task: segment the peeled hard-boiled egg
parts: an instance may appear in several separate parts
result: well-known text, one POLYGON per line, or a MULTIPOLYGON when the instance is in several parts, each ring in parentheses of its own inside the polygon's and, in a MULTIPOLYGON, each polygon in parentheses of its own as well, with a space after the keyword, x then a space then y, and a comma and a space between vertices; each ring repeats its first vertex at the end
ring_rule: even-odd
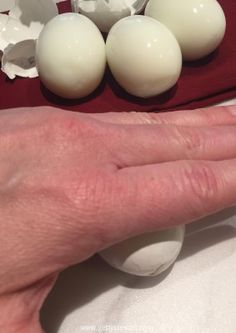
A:
POLYGON ((182 57, 180 48, 173 34, 161 23, 152 18, 140 15, 137 15, 124 18, 115 24, 110 31, 107 38, 106 47, 107 60, 111 71, 118 83, 129 93, 136 96, 144 98, 151 97, 162 93, 174 86, 180 76, 182 65, 182 57))
POLYGON ((145 11, 145 15, 152 17, 166 25, 173 33, 177 39, 180 45, 184 60, 190 61, 199 59, 213 52, 220 44, 225 34, 226 26, 226 21, 224 13, 219 3, 215 0, 154 0, 150 0, 145 11))
POLYGON ((109 264, 113 267, 127 273, 140 276, 155 276, 161 273, 170 267, 174 262, 178 256, 181 250, 185 233, 185 226, 179 226, 173 228, 139 236, 126 240, 100 252, 101 257, 109 264))
POLYGON ((86 96, 93 92, 98 86, 103 78, 106 62, 105 43, 101 34, 96 25, 85 16, 75 13, 65 13, 57 16, 46 24, 39 37, 36 48, 36 63, 40 78, 46 87, 54 93, 62 97, 69 98, 81 98, 86 96))

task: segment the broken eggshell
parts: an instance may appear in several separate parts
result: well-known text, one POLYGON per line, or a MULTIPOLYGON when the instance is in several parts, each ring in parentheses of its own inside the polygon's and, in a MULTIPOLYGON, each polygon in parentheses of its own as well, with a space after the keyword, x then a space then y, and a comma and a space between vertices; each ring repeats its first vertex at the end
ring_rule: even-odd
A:
POLYGON ((30 30, 19 21, 13 18, 10 17, 9 16, 5 26, 1 32, 1 37, 6 43, 11 44, 16 44, 16 43, 26 39, 30 39, 31 38, 31 34, 30 30))
POLYGON ((4 50, 9 46, 7 45, 13 44, 13 45, 23 40, 30 39, 31 37, 29 29, 23 25, 22 24, 21 22, 4 14, 0 14, 0 48, 1 56, 0 58, 2 58, 2 54, 6 51, 4 50))
MULTIPOLYGON (((0 49, 2 54, 1 57, 1 63, 2 61, 1 69, 10 79, 14 79, 16 75, 23 77, 34 77, 37 72, 36 68, 24 66, 23 63, 27 63, 28 59, 32 57, 32 51, 35 52, 35 44, 34 39, 31 38, 31 32, 29 28, 25 26, 18 20, 10 17, 6 14, 7 18, 5 25, 0 33, 0 49), (30 45, 34 45, 34 47, 28 47, 28 43, 22 43, 31 39, 30 45), (30 54, 28 53, 30 49, 30 54)), ((33 57, 35 56, 33 52, 33 57)))
POLYGON ((2 70, 10 79, 14 79, 17 75, 23 77, 36 78, 38 74, 35 64, 35 51, 36 41, 31 39, 32 40, 25 40, 18 43, 14 45, 10 44, 4 51, 2 59, 2 70))
POLYGON ((53 0, 53 2, 57 4, 58 3, 68 1, 66 0, 53 0))
POLYGON ((102 32, 109 32, 110 29, 116 22, 125 17, 139 13, 144 7, 148 0, 119 0, 121 1, 113 0, 71 0, 72 10, 75 12, 79 12, 84 15, 91 19, 98 27, 102 32))
POLYGON ((15 4, 15 0, 0 0, 0 12, 6 12, 10 10, 15 4))
POLYGON ((50 0, 30 0, 32 1, 24 0, 15 0, 8 15, 1 14, 0 19, 0 60, 2 57, 2 70, 10 79, 14 79, 16 75, 23 77, 34 77, 38 76, 34 58, 35 58, 35 42, 44 26, 49 20, 58 14, 56 3, 62 1, 50 0))
POLYGON ((8 20, 8 15, 4 14, 0 14, 0 59, 1 61, 1 56, 3 52, 3 51, 6 47, 8 44, 2 36, 2 32, 6 25, 8 20))
POLYGON ((51 0, 44 1, 34 0, 15 0, 15 6, 10 10, 9 15, 11 17, 17 19, 24 25, 30 29, 31 34, 32 38, 37 39, 42 29, 46 23, 58 14, 58 10, 55 1, 51 0))
POLYGON ((0 33, 2 31, 6 24, 8 20, 8 15, 6 14, 1 14, 0 12, 0 33))

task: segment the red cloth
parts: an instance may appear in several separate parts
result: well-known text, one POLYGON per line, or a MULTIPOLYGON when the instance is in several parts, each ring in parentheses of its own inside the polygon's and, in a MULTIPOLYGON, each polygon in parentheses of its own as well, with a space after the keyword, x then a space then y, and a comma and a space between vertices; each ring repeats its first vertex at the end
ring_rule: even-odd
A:
MULTIPOLYGON (((236 4, 235 0, 219 0, 225 11, 227 22, 227 29, 225 38, 222 44, 217 51, 206 59, 194 63, 184 64, 181 77, 177 85, 168 92, 160 96, 146 100, 133 97, 125 93, 115 82, 108 71, 103 82, 97 91, 89 97, 82 100, 68 101, 58 98, 46 90, 40 83, 39 79, 22 79, 18 78, 13 81, 8 80, 2 72, 0 75, 0 109, 12 107, 52 105, 75 111, 86 112, 131 111, 129 110, 143 111, 189 109, 205 106, 231 98, 236 97, 236 44, 235 40, 236 32, 236 25, 235 21, 236 13, 236 4)), ((60 12, 70 11, 69 1, 60 4, 60 12)))

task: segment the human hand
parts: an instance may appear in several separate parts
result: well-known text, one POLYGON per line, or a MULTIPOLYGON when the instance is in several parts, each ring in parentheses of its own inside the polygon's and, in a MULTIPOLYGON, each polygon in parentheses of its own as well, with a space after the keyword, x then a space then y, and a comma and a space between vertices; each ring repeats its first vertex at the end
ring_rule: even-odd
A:
POLYGON ((158 114, 134 113, 80 114, 48 108, 6 110, 0 112, 0 314, 0 332, 9 333, 38 333, 42 332, 39 322, 39 311, 44 300, 54 283, 58 273, 69 266, 87 259, 95 253, 115 243, 139 234, 190 222, 222 209, 236 204, 236 106, 212 109, 158 114))

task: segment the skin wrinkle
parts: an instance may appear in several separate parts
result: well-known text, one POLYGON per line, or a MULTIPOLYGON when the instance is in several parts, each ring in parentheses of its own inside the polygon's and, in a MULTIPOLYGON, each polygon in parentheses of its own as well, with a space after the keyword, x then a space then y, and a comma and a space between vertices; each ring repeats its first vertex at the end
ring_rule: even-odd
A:
POLYGON ((198 212, 202 211, 203 217, 206 212, 206 207, 212 206, 216 200, 219 202, 221 201, 221 197, 219 195, 219 188, 224 185, 218 185, 219 181, 216 177, 211 167, 202 160, 199 165, 191 164, 186 164, 181 170, 181 175, 182 181, 176 182, 176 186, 180 191, 184 191, 187 185, 189 186, 193 196, 196 200, 192 200, 192 206, 190 200, 189 204, 193 212, 198 212))
POLYGON ((195 151, 200 151, 198 152, 204 151, 205 141, 204 135, 195 129, 191 129, 186 127, 184 127, 180 129, 178 128, 174 128, 174 130, 171 130, 171 134, 176 142, 176 146, 180 145, 180 146, 185 148, 183 149, 187 152, 186 157, 191 157, 192 152, 195 151))
MULTIPOLYGON (((121 214, 124 218, 127 222, 126 227, 128 226, 130 235, 134 234, 133 226, 136 220, 140 222, 136 226, 138 231, 139 225, 142 229, 145 225, 147 220, 149 221, 150 232, 155 224, 159 224, 160 229, 162 224, 157 222, 162 220, 161 216, 166 214, 165 208, 160 204, 165 196, 166 191, 167 187, 167 183, 159 178, 158 185, 155 179, 151 173, 146 175, 146 177, 141 178, 139 182, 136 182, 136 178, 134 173, 130 172, 130 168, 124 168, 119 171, 120 181, 121 185, 127 178, 129 182, 129 186, 123 183, 123 188, 129 189, 129 193, 122 198, 120 195, 119 205, 117 209, 117 201, 115 207, 115 211, 121 210, 121 214), (160 218, 157 220, 156 213, 157 209, 160 218), (157 192, 159 199, 157 203, 156 196, 157 192), (133 211, 137 212, 138 216, 134 215, 133 211), (132 207, 132 211, 129 210, 128 207, 132 207), (147 204, 146 198, 148 198, 148 202, 147 204)), ((136 166, 131 169, 135 170, 136 166)))

